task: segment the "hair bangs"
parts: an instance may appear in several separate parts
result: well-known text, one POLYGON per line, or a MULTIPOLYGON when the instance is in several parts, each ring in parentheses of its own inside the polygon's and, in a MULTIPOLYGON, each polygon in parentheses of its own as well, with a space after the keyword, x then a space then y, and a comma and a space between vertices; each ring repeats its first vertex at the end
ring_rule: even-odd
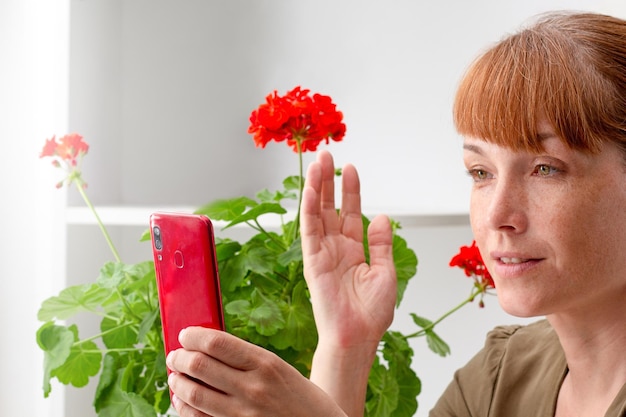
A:
POLYGON ((513 149, 537 152, 541 150, 543 134, 539 129, 542 123, 548 123, 560 138, 571 147, 595 152, 599 146, 598 132, 588 123, 595 118, 588 114, 589 109, 598 108, 600 97, 592 97, 582 88, 592 79, 598 80, 597 74, 590 73, 589 67, 584 65, 585 53, 564 36, 550 37, 540 31, 528 29, 505 39, 478 58, 469 68, 458 88, 453 110, 454 122, 459 133, 464 136, 474 137, 513 149))

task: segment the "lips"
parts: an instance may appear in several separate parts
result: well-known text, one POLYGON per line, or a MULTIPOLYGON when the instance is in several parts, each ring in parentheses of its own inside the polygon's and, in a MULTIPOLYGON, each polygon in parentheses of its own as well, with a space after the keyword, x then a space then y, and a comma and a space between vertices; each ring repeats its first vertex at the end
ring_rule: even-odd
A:
POLYGON ((504 264, 518 264, 526 262, 530 260, 530 259, 514 257, 500 257, 498 260, 504 264))
POLYGON ((522 256, 515 254, 506 254, 502 253, 492 253, 492 258, 495 262, 493 269, 492 273, 502 278, 511 278, 524 276, 537 266, 543 259, 522 256))

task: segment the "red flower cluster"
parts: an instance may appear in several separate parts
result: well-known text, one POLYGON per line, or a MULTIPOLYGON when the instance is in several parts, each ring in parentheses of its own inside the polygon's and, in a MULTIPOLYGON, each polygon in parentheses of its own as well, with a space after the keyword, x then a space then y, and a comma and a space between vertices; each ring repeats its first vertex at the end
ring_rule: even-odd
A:
POLYGON ((66 181, 68 185, 75 181, 79 187, 85 188, 87 185, 82 179, 78 167, 80 159, 88 152, 89 146, 83 139, 81 135, 73 133, 62 137, 57 141, 55 136, 47 140, 40 154, 40 158, 49 157, 53 158, 52 164, 56 167, 63 168, 68 172, 66 179, 57 183, 55 187, 61 188, 66 181))
POLYGON ((53 162, 57 167, 60 161, 64 161, 68 163, 68 165, 73 167, 77 165, 79 156, 81 157, 88 152, 89 147, 87 143, 83 141, 83 137, 75 132, 62 137, 57 141, 54 135, 51 139, 47 139, 43 149, 40 155, 40 158, 47 157, 58 157, 53 162))
POLYGON ((346 126, 342 121, 343 115, 336 107, 329 96, 318 94, 309 95, 309 90, 297 86, 284 96, 279 96, 276 91, 266 97, 266 103, 262 104, 251 113, 248 133, 253 134, 256 146, 263 148, 272 140, 279 142, 286 140, 288 145, 296 152, 315 151, 322 140, 328 143, 329 139, 340 141, 345 136, 346 126))
POLYGON ((495 288, 495 284, 489 272, 484 264, 483 260, 475 241, 473 241, 471 246, 462 246, 459 253, 452 258, 449 265, 452 267, 457 266, 463 269, 468 278, 474 276, 478 280, 477 282, 483 289, 495 288))

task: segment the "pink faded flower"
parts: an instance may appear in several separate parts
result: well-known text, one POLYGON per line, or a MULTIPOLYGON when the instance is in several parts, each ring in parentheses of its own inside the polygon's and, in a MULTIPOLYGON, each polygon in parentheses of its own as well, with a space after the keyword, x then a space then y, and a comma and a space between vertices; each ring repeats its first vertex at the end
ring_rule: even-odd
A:
POLYGON ((69 183, 73 181, 79 181, 80 187, 85 188, 86 184, 80 178, 80 173, 77 168, 81 159, 89 151, 89 145, 84 141, 82 136, 76 133, 72 133, 63 136, 57 140, 55 136, 46 140, 45 144, 40 154, 40 158, 44 158, 49 157, 53 159, 52 162, 53 166, 66 169, 68 175, 66 179, 56 184, 56 188, 61 188, 66 180, 69 183))

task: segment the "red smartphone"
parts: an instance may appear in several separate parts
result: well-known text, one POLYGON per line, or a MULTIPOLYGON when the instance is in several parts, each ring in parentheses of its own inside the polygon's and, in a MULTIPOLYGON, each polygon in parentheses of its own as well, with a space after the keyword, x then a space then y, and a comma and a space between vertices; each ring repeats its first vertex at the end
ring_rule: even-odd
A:
POLYGON ((193 326, 201 326, 221 330, 225 330, 217 263, 215 249, 213 224, 206 216, 191 214, 158 212, 150 215, 150 227, 164 341, 165 354, 181 347, 177 337, 182 328, 193 326))

